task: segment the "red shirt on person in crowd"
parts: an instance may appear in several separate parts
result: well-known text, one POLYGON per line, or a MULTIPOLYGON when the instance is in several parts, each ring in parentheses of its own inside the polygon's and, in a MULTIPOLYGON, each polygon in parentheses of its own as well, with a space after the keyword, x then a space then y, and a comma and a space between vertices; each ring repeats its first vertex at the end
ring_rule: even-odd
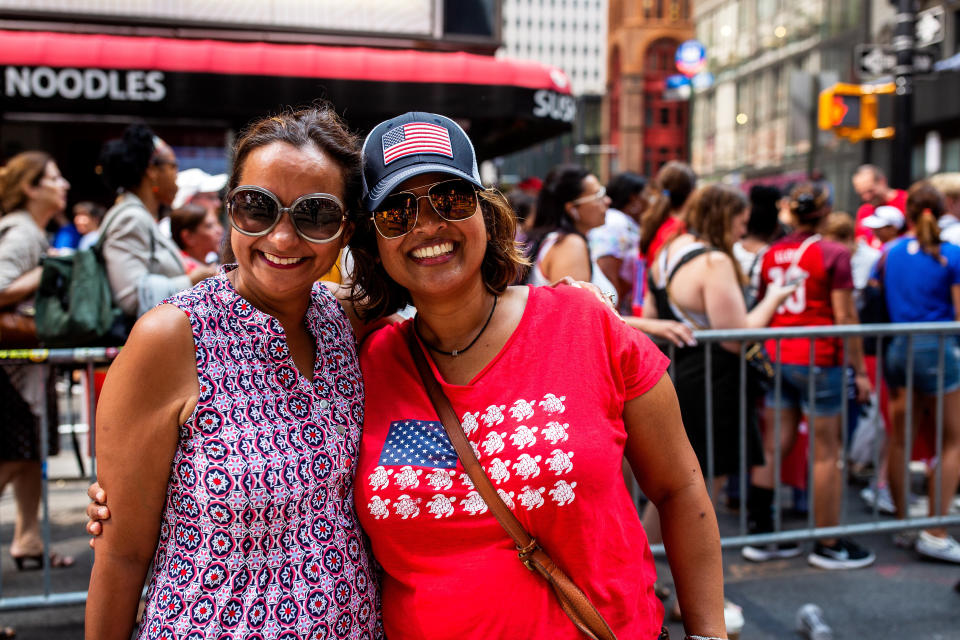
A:
MULTIPOLYGON (((877 206, 873 204, 865 203, 857 209, 856 220, 855 237, 859 239, 862 238, 871 246, 877 249, 881 249, 883 244, 879 239, 875 237, 871 229, 866 227, 862 223, 863 219, 873 214, 877 206)), ((893 197, 884 204, 892 206, 904 213, 906 212, 906 206, 907 192, 899 189, 892 189, 893 197)))
POLYGON ((634 316, 642 316, 643 310, 643 303, 648 266, 653 260, 663 245, 674 236, 686 233, 686 224, 681 218, 674 216, 669 216, 657 230, 646 254, 640 253, 634 285, 632 312, 634 316))
MULTIPOLYGON (((669 362, 641 332, 632 329, 585 291, 570 287, 533 287, 520 323, 499 354, 467 385, 447 385, 430 362, 490 480, 525 527, 588 596, 620 638, 655 638, 659 635, 664 609, 652 591, 656 573, 646 536, 624 483, 621 468, 626 438, 622 416, 625 402, 648 391, 664 374, 669 362)), ((368 337, 361 349, 361 365, 367 389, 364 430, 354 487, 357 513, 383 571, 382 598, 386 637, 396 640, 411 638, 513 638, 574 640, 583 637, 562 611, 549 585, 518 560, 516 547, 473 488, 427 396, 405 343, 412 321, 383 328, 368 337)))
MULTIPOLYGON (((790 268, 797 250, 812 234, 808 232, 794 232, 772 245, 763 257, 758 299, 762 299, 768 285, 774 283, 780 285, 793 280, 800 281, 796 290, 777 310, 769 326, 776 327, 834 325, 835 318, 831 295, 834 290, 853 289, 850 252, 841 244, 822 239, 809 243, 794 268, 790 268)), ((813 364, 817 366, 839 366, 843 364, 842 340, 834 338, 815 339, 813 364)), ((803 338, 781 339, 780 358, 784 364, 809 365, 809 339, 803 338)), ((776 341, 770 339, 765 346, 772 359, 776 357, 776 341)))

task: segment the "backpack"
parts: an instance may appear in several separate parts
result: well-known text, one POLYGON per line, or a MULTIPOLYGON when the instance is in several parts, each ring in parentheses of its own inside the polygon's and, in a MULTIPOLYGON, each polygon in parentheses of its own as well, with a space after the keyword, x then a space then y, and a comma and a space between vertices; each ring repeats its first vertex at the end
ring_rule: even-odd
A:
POLYGON ((102 346, 122 344, 128 332, 124 315, 114 301, 104 262, 102 251, 108 228, 123 207, 107 216, 99 239, 93 247, 62 256, 47 256, 42 261, 42 275, 35 302, 37 334, 41 344, 47 347, 74 347, 98 345, 102 346))

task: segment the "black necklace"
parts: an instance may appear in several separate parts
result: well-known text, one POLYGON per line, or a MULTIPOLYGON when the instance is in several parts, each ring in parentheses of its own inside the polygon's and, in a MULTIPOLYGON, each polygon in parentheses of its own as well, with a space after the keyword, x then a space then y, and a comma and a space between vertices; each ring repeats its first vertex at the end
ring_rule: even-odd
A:
POLYGON ((498 298, 495 294, 493 304, 490 312, 485 322, 479 332, 467 346, 462 349, 455 349, 451 351, 444 351, 432 345, 423 337, 418 328, 416 315, 414 319, 414 329, 417 335, 424 344, 432 351, 450 357, 457 357, 471 348, 485 331, 489 324, 493 316, 497 305, 498 298))

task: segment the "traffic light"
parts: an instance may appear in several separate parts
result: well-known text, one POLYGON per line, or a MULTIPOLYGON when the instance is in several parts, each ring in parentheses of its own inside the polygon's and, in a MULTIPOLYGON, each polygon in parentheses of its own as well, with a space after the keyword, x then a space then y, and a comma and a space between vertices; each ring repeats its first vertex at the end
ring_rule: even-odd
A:
POLYGON ((819 100, 818 124, 820 129, 833 131, 839 137, 846 138, 854 142, 864 139, 874 139, 891 137, 894 133, 891 127, 877 129, 877 94, 893 93, 894 87, 892 83, 881 85, 861 85, 845 83, 838 83, 820 92, 819 100))

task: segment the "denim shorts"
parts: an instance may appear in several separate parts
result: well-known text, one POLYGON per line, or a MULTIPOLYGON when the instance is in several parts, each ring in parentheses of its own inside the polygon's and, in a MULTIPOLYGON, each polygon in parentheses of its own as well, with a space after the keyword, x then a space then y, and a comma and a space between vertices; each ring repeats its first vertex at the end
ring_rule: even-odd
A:
MULTIPOLYGON (((916 392, 933 395, 937 393, 937 380, 939 339, 937 335, 918 335, 913 338, 914 353, 913 360, 913 387, 916 392)), ((892 339, 886 349, 884 364, 884 375, 888 385, 893 388, 905 388, 908 341, 907 335, 899 335, 892 339)), ((944 336, 944 370, 943 389, 945 393, 960 389, 960 342, 956 336, 944 336)))
MULTIPOLYGON (((832 416, 841 413, 845 395, 844 369, 840 366, 813 366, 815 404, 812 415, 817 417, 832 416)), ((799 409, 809 416, 811 415, 808 388, 808 377, 811 367, 804 365, 782 364, 781 409, 799 409)), ((775 390, 770 390, 766 396, 765 403, 767 407, 775 407, 775 390)))

